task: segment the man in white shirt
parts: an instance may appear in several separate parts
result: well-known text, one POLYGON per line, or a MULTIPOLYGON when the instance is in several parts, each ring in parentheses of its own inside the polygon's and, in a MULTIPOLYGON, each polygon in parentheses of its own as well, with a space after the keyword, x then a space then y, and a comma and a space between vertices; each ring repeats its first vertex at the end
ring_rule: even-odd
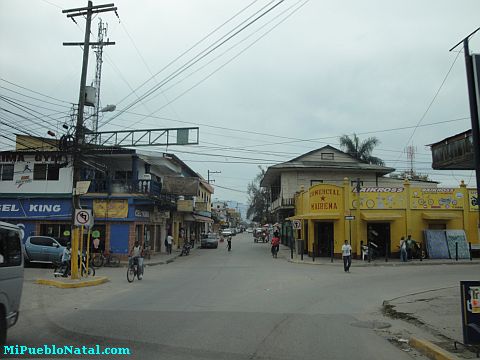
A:
POLYGON ((168 254, 171 254, 172 253, 172 249, 173 237, 172 238, 171 234, 168 234, 166 241, 167 239, 167 250, 168 254))
POLYGON ((349 269, 351 265, 351 250, 352 250, 351 246, 348 242, 348 240, 345 240, 345 242, 343 246, 342 247, 342 255, 344 263, 344 270, 345 272, 349 272, 349 269))

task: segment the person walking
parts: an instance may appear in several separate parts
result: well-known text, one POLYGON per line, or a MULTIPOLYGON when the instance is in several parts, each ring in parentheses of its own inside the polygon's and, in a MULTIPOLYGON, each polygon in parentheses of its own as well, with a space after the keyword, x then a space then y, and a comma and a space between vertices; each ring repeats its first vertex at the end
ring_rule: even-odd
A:
POLYGON ((168 233, 167 239, 166 237, 167 249, 167 253, 170 254, 172 253, 172 250, 173 238, 170 233, 169 235, 168 233))
POLYGON ((228 251, 231 251, 231 246, 232 238, 233 237, 229 236, 227 238, 227 245, 228 251))
POLYGON ((271 246, 271 252, 273 257, 276 258, 279 250, 280 238, 278 237, 278 233, 275 233, 273 239, 272 237, 271 246))
POLYGON ((400 257, 402 262, 407 262, 407 244, 404 237, 402 235, 400 242, 400 257))
POLYGON ((351 265, 351 252, 352 248, 350 244, 349 245, 348 240, 345 240, 345 242, 343 246, 342 247, 342 254, 344 265, 344 270, 345 272, 349 272, 349 269, 351 265))

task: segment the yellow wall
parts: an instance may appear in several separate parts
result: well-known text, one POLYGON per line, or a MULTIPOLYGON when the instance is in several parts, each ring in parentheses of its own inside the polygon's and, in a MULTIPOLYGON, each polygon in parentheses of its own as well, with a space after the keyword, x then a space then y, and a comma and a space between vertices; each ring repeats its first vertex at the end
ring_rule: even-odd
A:
POLYGON ((302 220, 302 228, 300 236, 305 239, 308 246, 308 253, 312 254, 316 236, 316 223, 321 222, 332 222, 334 229, 334 251, 336 256, 340 255, 341 247, 345 240, 350 240, 350 225, 353 252, 359 256, 361 255, 360 245, 362 240, 365 245, 367 241, 368 223, 388 223, 390 227, 390 253, 399 253, 399 243, 402 236, 412 235, 413 239, 423 242, 424 230, 432 227, 445 225, 446 229, 464 229, 468 240, 474 244, 480 244, 480 237, 478 225, 478 204, 475 207, 476 191, 466 188, 463 183, 458 188, 444 188, 432 189, 412 188, 406 180, 404 187, 382 188, 364 187, 358 195, 350 185, 350 181, 346 178, 342 187, 328 184, 319 184, 298 193, 295 198, 295 218, 302 220), (356 216, 353 221, 344 220, 347 215, 356 216), (304 227, 308 222, 308 234, 304 227))

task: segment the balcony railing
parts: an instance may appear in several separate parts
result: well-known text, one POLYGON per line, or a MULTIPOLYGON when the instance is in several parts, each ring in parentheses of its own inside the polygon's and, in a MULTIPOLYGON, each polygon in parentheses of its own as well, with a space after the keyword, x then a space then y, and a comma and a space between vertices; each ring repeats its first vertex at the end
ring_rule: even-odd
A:
POLYGON ((294 208, 295 204, 295 200, 292 196, 292 198, 285 198, 281 197, 283 198, 279 198, 273 201, 270 207, 270 210, 273 211, 280 208, 294 208))
POLYGON ((89 192, 96 193, 117 193, 144 194, 154 196, 160 196, 161 188, 161 183, 151 180, 140 180, 136 181, 128 180, 92 180, 89 188, 89 192))

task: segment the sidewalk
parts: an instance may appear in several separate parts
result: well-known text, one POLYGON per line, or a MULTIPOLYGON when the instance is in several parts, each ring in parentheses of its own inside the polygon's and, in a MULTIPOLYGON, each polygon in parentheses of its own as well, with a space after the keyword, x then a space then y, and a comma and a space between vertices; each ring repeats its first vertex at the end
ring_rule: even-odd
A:
POLYGON ((438 289, 425 291, 404 296, 383 302, 383 310, 384 314, 392 318, 406 321, 429 332, 437 340, 430 342, 441 348, 462 358, 475 358, 474 354, 468 351, 460 344, 455 350, 454 341, 462 342, 463 338, 461 316, 461 307, 460 290, 459 286, 454 286, 438 289))
MULTIPOLYGON (((457 262, 453 259, 424 259, 421 261, 417 259, 411 260, 405 263, 396 258, 389 258, 386 263, 385 258, 377 258, 369 263, 367 260, 364 261, 356 259, 352 259, 352 263, 351 265, 353 268, 358 267, 387 266, 417 266, 440 265, 476 265, 480 264, 480 259, 476 258, 472 260, 459 259, 457 262)), ((301 260, 301 255, 299 255, 294 252, 292 260, 291 255, 291 251, 287 246, 281 245, 280 249, 279 256, 283 257, 290 262, 298 264, 333 266, 339 266, 343 267, 343 260, 335 257, 332 262, 330 257, 315 257, 315 260, 304 253, 303 260, 301 260)))
MULTIPOLYGON (((92 286, 96 286, 109 281, 109 278, 105 276, 96 276, 74 280, 68 278, 54 277, 52 272, 52 277, 35 279, 35 283, 42 285, 52 286, 60 288, 76 288, 92 286)), ((162 253, 158 253, 152 254, 150 259, 144 259, 144 265, 147 267, 172 263, 181 253, 181 249, 172 250, 172 254, 162 253)), ((128 260, 120 262, 119 270, 128 266, 128 260)))

